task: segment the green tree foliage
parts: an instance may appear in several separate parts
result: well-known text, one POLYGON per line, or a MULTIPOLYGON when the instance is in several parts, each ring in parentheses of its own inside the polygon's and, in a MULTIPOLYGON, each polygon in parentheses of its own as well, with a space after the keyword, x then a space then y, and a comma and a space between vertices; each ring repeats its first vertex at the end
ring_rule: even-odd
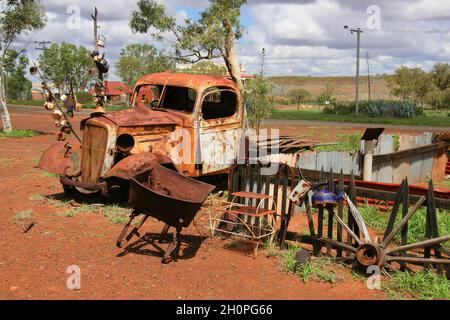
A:
POLYGON ((3 59, 12 42, 22 35, 35 30, 40 29, 46 24, 46 17, 43 9, 39 1, 27 0, 0 0, 0 85, 0 114, 2 119, 3 129, 4 132, 11 132, 12 130, 9 114, 6 104, 6 93, 5 89, 6 85, 5 77, 6 73, 3 69, 3 59))
POLYGON ((417 103, 422 106, 425 103, 436 108, 448 108, 450 103, 450 67, 448 63, 436 63, 430 73, 428 73, 419 68, 410 68, 403 66, 397 69, 392 77, 387 80, 391 90, 391 93, 405 101, 409 101, 417 103))
POLYGON ((199 13, 199 19, 196 20, 186 19, 183 24, 177 24, 174 17, 167 15, 164 6, 160 4, 155 0, 138 0, 138 10, 133 12, 130 24, 131 29, 136 32, 145 33, 151 28, 156 31, 151 34, 156 40, 163 40, 163 33, 171 33, 176 39, 173 48, 178 59, 193 63, 203 60, 210 60, 216 58, 223 58, 231 78, 243 89, 239 65, 237 61, 234 44, 242 36, 242 28, 240 24, 240 9, 246 2, 246 0, 210 0, 208 7, 199 13))
POLYGON ((436 64, 435 64, 431 72, 431 74, 432 80, 434 84, 439 90, 444 91, 450 88, 450 64, 446 63, 438 63, 436 64))
POLYGON ((68 91, 72 80, 73 88, 75 92, 86 89, 94 78, 94 76, 88 71, 94 67, 89 50, 82 46, 78 47, 73 44, 63 42, 62 44, 53 43, 45 52, 45 54, 40 56, 40 65, 42 70, 45 70, 45 74, 46 78, 55 84, 56 88, 62 93, 68 91))
POLYGON ((215 75, 217 76, 226 75, 227 73, 227 69, 225 66, 217 64, 211 61, 206 60, 195 63, 191 67, 191 68, 181 71, 183 72, 197 74, 215 75))
POLYGON ((45 13, 39 1, 25 0, 0 0, 0 8, 4 8, 0 13, 0 48, 3 57, 6 53, 6 50, 10 47, 11 43, 19 36, 35 30, 40 29, 45 25, 46 21, 45 13))
POLYGON ((133 86, 138 78, 146 74, 156 73, 169 70, 174 68, 174 63, 172 59, 168 57, 165 53, 156 49, 153 45, 143 44, 132 44, 121 49, 120 56, 115 65, 117 75, 126 83, 131 87, 133 86))
POLYGON ((402 66, 396 70, 394 76, 388 79, 388 84, 390 87, 392 94, 401 98, 401 99, 418 103, 422 105, 425 99, 425 97, 430 87, 430 83, 431 83, 429 74, 428 74, 420 68, 411 68, 402 66))
POLYGON ((263 120, 269 118, 274 108, 274 102, 272 98, 271 100, 270 94, 273 88, 273 84, 268 80, 262 77, 257 77, 257 78, 246 81, 245 86, 244 95, 248 122, 250 127, 254 129, 259 130, 263 120))
POLYGON ((310 92, 302 88, 294 88, 296 89, 292 89, 288 92, 288 96, 295 102, 297 106, 297 110, 299 109, 300 105, 302 102, 306 102, 311 96, 310 92))
POLYGON ((25 76, 26 71, 29 61, 27 57, 19 54, 16 50, 8 49, 6 52, 3 60, 6 73, 6 94, 9 99, 27 99, 31 98, 31 91, 32 83, 25 76))

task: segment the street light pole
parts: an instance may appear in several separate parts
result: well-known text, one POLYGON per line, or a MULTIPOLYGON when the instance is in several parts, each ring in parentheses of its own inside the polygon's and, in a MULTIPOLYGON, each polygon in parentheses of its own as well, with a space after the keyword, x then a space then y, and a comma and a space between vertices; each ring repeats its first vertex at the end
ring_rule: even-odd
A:
POLYGON ((50 41, 36 41, 34 42, 40 46, 35 49, 37 50, 41 50, 42 52, 42 65, 43 79, 46 80, 45 63, 45 52, 47 48, 47 45, 53 43, 50 41))
POLYGON ((355 109, 355 114, 358 115, 359 111, 359 73, 360 47, 360 34, 364 31, 359 27, 355 29, 344 26, 344 29, 349 29, 352 35, 355 31, 357 34, 357 48, 356 69, 356 78, 355 82, 356 86, 356 90, 355 109))

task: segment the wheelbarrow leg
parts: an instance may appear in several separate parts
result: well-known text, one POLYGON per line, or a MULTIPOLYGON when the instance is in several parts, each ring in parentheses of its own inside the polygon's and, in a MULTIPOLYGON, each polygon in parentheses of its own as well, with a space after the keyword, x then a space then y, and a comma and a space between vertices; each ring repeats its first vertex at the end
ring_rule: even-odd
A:
POLYGON ((172 241, 169 245, 161 261, 161 263, 166 264, 173 260, 177 261, 180 244, 181 232, 182 229, 183 228, 179 227, 176 229, 176 233, 175 233, 172 241), (175 249, 175 254, 172 258, 172 253, 175 249))
POLYGON ((170 225, 166 224, 165 224, 159 238, 159 242, 162 243, 164 239, 167 234, 170 227, 170 225))
POLYGON ((148 214, 144 215, 144 216, 138 226, 136 227, 125 237, 126 233, 128 230, 132 222, 137 215, 135 211, 134 210, 130 216, 130 220, 129 221, 124 227, 116 242, 116 246, 120 248, 128 242, 129 242, 131 238, 135 235, 139 237, 141 236, 140 235, 138 231, 144 223, 148 218, 149 216, 148 214))

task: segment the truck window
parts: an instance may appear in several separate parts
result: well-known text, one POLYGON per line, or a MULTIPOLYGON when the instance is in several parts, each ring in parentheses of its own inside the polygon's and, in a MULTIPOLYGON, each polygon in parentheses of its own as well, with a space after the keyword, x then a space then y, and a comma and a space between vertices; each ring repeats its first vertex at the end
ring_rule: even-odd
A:
POLYGON ((206 94, 203 100, 202 107, 202 118, 206 120, 222 118, 229 117, 233 116, 236 112, 238 103, 236 93, 230 90, 226 90, 218 88, 211 88, 207 90, 212 92, 206 94))
POLYGON ((165 92, 163 96, 163 100, 160 102, 159 107, 165 109, 177 110, 188 113, 192 113, 195 103, 196 95, 196 91, 192 89, 185 87, 170 86, 166 86, 165 92))

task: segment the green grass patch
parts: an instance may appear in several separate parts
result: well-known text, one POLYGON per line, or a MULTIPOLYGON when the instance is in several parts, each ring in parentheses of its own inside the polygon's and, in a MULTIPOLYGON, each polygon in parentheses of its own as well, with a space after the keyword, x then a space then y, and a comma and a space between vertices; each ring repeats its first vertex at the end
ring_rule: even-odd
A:
POLYGON ((18 138, 33 137, 39 135, 39 133, 33 130, 12 130, 12 131, 7 133, 2 131, 0 131, 0 138, 18 138))
POLYGON ((378 118, 361 115, 347 115, 325 114, 319 110, 274 110, 272 113, 271 119, 287 120, 302 120, 325 121, 361 123, 376 123, 383 124, 406 125, 442 126, 450 126, 450 117, 442 115, 428 115, 426 114, 417 116, 413 118, 378 118))
POLYGON ((425 270, 413 273, 405 272, 397 272, 393 274, 391 279, 390 279, 381 286, 383 290, 388 293, 390 299, 406 299, 410 298, 431 300, 429 299, 450 299, 450 281, 445 276, 436 274, 428 270, 425 270))
POLYGON ((41 173, 41 177, 57 177, 60 175, 48 172, 44 171, 46 172, 41 173))
POLYGON ((31 219, 34 217, 34 213, 33 209, 28 209, 26 210, 17 212, 14 216, 12 220, 13 220, 13 223, 18 223, 18 222, 26 220, 31 219))
POLYGON ((286 272, 293 273, 299 276, 305 283, 311 280, 315 280, 330 283, 335 283, 341 279, 336 270, 335 260, 331 257, 322 256, 316 257, 311 257, 311 260, 298 266, 295 258, 296 254, 300 247, 294 245, 288 247, 288 249, 280 252, 279 254, 281 269, 286 272))
POLYGON ((109 222, 113 224, 125 224, 129 219, 130 210, 131 209, 122 207, 116 204, 115 205, 111 205, 107 206, 101 208, 100 211, 105 217, 107 217, 109 222))
POLYGON ((41 107, 44 105, 45 101, 43 100, 20 100, 8 99, 7 102, 7 104, 17 105, 32 106, 41 107))
MULTIPOLYGON (((378 232, 383 232, 385 231, 391 212, 379 212, 376 208, 368 206, 360 206, 358 209, 367 225, 378 232)), ((408 223, 408 244, 425 240, 426 208, 422 207, 412 216, 408 223)), ((450 234, 450 212, 447 210, 442 210, 438 209, 436 214, 439 233, 439 235, 443 235, 450 234)), ((399 223, 401 219, 401 212, 402 208, 401 205, 398 211, 395 224, 399 223)), ((401 231, 393 239, 398 243, 400 243, 401 231)), ((446 247, 450 247, 450 242, 443 243, 446 247)))
POLYGON ((313 149, 318 152, 335 151, 355 151, 359 150, 360 144, 361 135, 359 134, 338 134, 339 142, 335 144, 330 145, 318 146, 313 149))
POLYGON ((91 212, 93 211, 92 207, 86 204, 84 204, 78 207, 75 207, 67 211, 62 212, 61 216, 69 217, 71 218, 76 216, 81 213, 91 212))
POLYGON ((32 194, 29 196, 29 200, 32 201, 44 201, 45 199, 45 197, 43 195, 39 194, 32 194))

